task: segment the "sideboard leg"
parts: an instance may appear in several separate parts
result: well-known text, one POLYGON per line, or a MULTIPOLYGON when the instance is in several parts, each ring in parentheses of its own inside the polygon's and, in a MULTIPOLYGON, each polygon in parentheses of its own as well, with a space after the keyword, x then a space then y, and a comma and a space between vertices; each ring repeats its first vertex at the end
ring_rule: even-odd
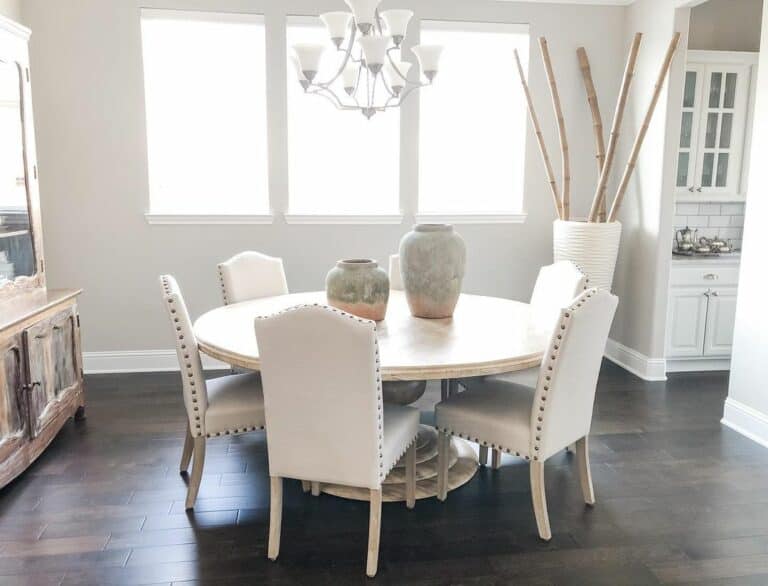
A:
POLYGON ((85 419, 86 418, 85 411, 85 405, 80 405, 76 410, 74 416, 74 420, 77 421, 81 421, 85 419))

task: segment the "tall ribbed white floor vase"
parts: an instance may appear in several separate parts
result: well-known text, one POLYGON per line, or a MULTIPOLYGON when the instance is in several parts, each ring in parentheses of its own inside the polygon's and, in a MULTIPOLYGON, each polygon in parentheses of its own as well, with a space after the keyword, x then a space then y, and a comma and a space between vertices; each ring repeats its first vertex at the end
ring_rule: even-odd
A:
POLYGON ((621 236, 621 226, 620 222, 601 223, 555 220, 553 230, 554 261, 568 260, 579 266, 589 279, 589 286, 607 290, 611 290, 621 236))

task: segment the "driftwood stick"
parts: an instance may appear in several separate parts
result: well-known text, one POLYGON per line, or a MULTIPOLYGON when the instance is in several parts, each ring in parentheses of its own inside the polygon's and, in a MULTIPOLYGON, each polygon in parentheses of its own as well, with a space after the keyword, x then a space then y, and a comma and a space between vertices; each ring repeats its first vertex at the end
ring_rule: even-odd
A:
POLYGON ((559 195, 554 172, 547 151, 543 136, 530 93, 525 77, 518 51, 515 49, 514 54, 520 79, 527 102, 528 110, 537 140, 546 171, 548 180, 552 194, 556 212, 559 219, 563 218, 559 195))
POLYGON ((595 193, 588 218, 588 222, 595 222, 599 214, 599 210, 606 195, 605 191, 618 144, 619 134, 630 87, 633 76, 642 37, 642 33, 636 33, 634 37, 626 65, 610 135, 605 160, 595 193))
MULTIPOLYGON (((587 53, 584 47, 577 48, 577 55, 584 83, 587 96, 587 100, 591 111, 596 148, 596 157, 598 172, 598 180, 602 171, 605 160, 605 146, 603 124, 596 90, 587 53)), ((598 220, 602 222, 606 221, 607 211, 606 199, 602 197, 602 203, 599 210, 598 216, 598 220)))
POLYGON ((570 181, 571 183, 569 149, 561 103, 546 39, 545 37, 539 37, 539 43, 552 98, 552 102, 558 126, 558 132, 562 158, 562 179, 563 183, 561 196, 562 216, 563 220, 570 220, 570 181))
POLYGON ((678 45, 680 37, 680 33, 675 33, 670 43, 655 85, 653 95, 641 127, 634 143, 629 159, 612 205, 608 218, 608 222, 615 222, 627 188, 629 180, 636 165, 637 159, 649 126, 662 89, 670 68, 673 57, 678 45))

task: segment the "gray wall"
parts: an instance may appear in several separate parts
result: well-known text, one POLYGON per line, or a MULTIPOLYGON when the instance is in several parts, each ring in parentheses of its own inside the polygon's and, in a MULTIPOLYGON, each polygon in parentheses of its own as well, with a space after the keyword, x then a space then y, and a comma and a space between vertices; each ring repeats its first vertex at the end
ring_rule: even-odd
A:
MULTIPOLYGON (((744 232, 744 250, 740 264, 739 287, 737 303, 735 331, 729 393, 726 403, 724 421, 768 447, 768 394, 766 390, 766 365, 768 361, 768 344, 765 339, 768 328, 768 313, 765 308, 766 270, 766 256, 768 252, 768 240, 765 236, 765 219, 768 215, 768 198, 751 196, 748 201, 744 232)), ((752 161, 749 183, 749 192, 756 195, 765 193, 768 188, 768 169, 763 161, 768 146, 768 55, 760 54, 753 136, 752 161)), ((768 14, 764 13, 762 22, 763 42, 768 44, 768 14)))
POLYGON ((691 9, 690 26, 690 35, 688 48, 702 50, 759 51, 760 45, 762 10, 762 0, 710 0, 691 9))
POLYGON ((21 0, 0 0, 0 15, 9 18, 18 22, 22 22, 21 17, 21 0))
MULTIPOLYGON (((265 13, 268 22, 280 22, 286 12, 310 14, 343 7, 341 0, 57 0, 25 0, 24 17, 32 31, 33 86, 49 286, 85 288, 81 306, 85 352, 162 349, 173 347, 168 326, 160 308, 157 275, 167 272, 177 275, 194 316, 220 303, 215 274, 216 263, 243 249, 254 249, 285 258, 290 289, 299 291, 322 289, 326 271, 340 257, 365 256, 383 259, 397 248, 398 241, 412 223, 417 179, 413 149, 404 150, 402 162, 405 222, 402 226, 287 226, 279 216, 271 226, 149 226, 143 216, 148 204, 146 151, 139 23, 139 6, 186 8, 265 13)), ((446 3, 442 0, 415 0, 408 5, 422 18, 471 19, 530 23, 533 44, 542 33, 549 38, 571 142, 575 215, 585 215, 596 182, 591 120, 575 56, 577 45, 588 47, 605 118, 610 121, 623 66, 625 7, 552 5, 476 0, 446 3)), ((528 135, 526 161, 525 200, 529 220, 519 225, 458 226, 468 245, 466 291, 527 299, 539 266, 551 262, 551 223, 555 216, 533 134, 528 135)), ((269 88, 271 192, 277 213, 286 208, 285 80, 277 78, 269 88)), ((549 146, 556 155, 557 133, 538 51, 532 60, 531 85, 549 146)), ((268 37, 270 71, 281 71, 285 56, 283 30, 268 37)), ((404 146, 415 131, 415 100, 403 113, 404 146)))
MULTIPOLYGON (((622 131, 625 138, 634 137, 640 127, 651 97, 658 73, 669 43, 675 30, 683 34, 667 81, 660 98, 619 217, 623 225, 622 241, 613 289, 621 299, 611 334, 614 340, 652 359, 663 359, 666 305, 670 254, 670 245, 668 235, 672 233, 674 211, 673 192, 676 135, 680 126, 680 107, 689 9, 677 9, 667 0, 637 0, 627 11, 624 25, 628 42, 635 31, 645 32, 622 131)), ((623 140, 616 160, 622 165, 627 162, 631 141, 623 140)))

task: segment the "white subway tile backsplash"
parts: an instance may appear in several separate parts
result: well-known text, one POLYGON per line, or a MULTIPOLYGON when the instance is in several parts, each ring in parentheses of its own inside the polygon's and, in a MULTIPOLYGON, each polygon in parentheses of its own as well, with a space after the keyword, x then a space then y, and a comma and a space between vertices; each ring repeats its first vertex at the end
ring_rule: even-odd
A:
POLYGON ((709 226, 709 216, 688 216, 688 221, 687 225, 692 228, 703 228, 709 226))
POLYGON ((715 203, 704 203, 699 205, 699 213, 703 215, 709 215, 709 216, 721 214, 721 204, 715 203))
POLYGON ((675 208, 674 226, 676 230, 686 227, 697 230, 697 237, 703 237, 712 238, 716 237, 732 240, 735 248, 740 250, 743 231, 745 204, 741 202, 724 203, 708 202, 697 203, 693 202, 678 202, 675 208))
POLYGON ((744 215, 745 205, 744 203, 726 203, 721 205, 721 213, 724 215, 744 215))
POLYGON ((709 216, 709 226, 714 227, 724 227, 731 226, 731 216, 711 215, 713 216, 709 216))
POLYGON ((679 215, 697 215, 699 212, 699 203, 676 203, 676 213, 679 215))

